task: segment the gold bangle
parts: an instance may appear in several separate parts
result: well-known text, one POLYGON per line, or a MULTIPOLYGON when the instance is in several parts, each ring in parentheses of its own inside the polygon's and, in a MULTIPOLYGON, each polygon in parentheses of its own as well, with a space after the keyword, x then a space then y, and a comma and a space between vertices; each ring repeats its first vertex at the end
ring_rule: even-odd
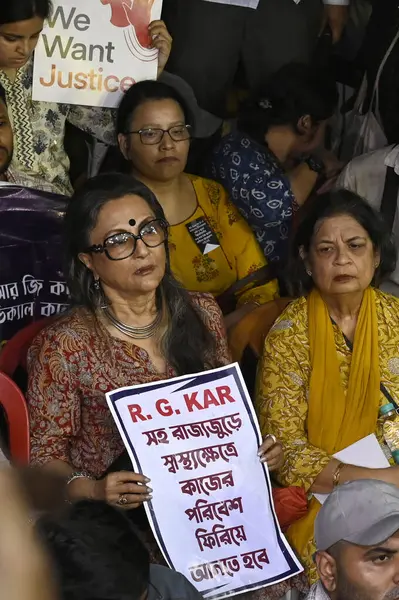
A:
POLYGON ((333 486, 334 488, 338 486, 340 483, 340 477, 342 469, 346 466, 346 464, 341 462, 340 462, 337 467, 333 475, 333 486))

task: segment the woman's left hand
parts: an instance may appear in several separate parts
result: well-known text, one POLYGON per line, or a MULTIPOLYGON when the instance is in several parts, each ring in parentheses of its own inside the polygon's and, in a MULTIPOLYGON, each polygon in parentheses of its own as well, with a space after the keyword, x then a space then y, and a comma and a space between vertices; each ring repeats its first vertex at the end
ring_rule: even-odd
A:
POLYGON ((169 33, 164 22, 161 20, 157 20, 150 23, 149 28, 149 34, 152 40, 153 47, 158 49, 159 53, 158 60, 158 77, 161 75, 170 56, 172 45, 172 38, 169 33))
POLYGON ((278 470, 283 464, 284 460, 284 454, 282 444, 276 440, 275 436, 271 435, 266 435, 264 440, 259 450, 258 455, 262 463, 266 462, 270 471, 278 470))

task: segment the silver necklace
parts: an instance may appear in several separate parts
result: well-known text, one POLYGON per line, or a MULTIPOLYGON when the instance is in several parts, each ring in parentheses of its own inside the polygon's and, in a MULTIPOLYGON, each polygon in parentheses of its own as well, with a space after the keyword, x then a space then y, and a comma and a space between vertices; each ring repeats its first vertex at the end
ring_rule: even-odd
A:
POLYGON ((117 329, 122 333, 132 338, 137 339, 147 339, 153 336, 159 328, 161 322, 162 316, 161 311, 159 311, 154 321, 148 325, 143 327, 136 327, 128 325, 122 322, 111 314, 108 308, 104 307, 104 314, 114 326, 117 329))

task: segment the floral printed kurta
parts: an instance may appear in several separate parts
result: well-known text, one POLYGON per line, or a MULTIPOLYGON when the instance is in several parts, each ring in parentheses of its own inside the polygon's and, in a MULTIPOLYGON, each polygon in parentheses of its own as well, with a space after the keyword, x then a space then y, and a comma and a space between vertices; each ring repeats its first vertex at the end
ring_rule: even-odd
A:
MULTIPOLYGON (((197 196, 197 210, 183 222, 170 227, 169 245, 172 271, 185 288, 195 291, 212 293, 214 296, 218 296, 227 290, 233 284, 265 266, 267 262, 250 228, 232 203, 223 187, 216 182, 198 177, 190 176, 197 196), (197 219, 203 219, 214 233, 220 245, 208 253, 203 253, 190 235, 187 226, 197 219)), ((276 280, 271 282, 245 291, 238 298, 238 305, 252 301, 261 304, 273 300, 279 292, 276 280)))
MULTIPOLYGON (((311 371, 308 333, 307 298, 300 298, 289 305, 274 325, 266 339, 263 356, 259 366, 256 399, 256 408, 263 434, 274 434, 283 444, 285 455, 284 464, 277 474, 277 478, 283 486, 302 486, 307 492, 319 474, 332 458, 323 450, 310 444, 307 435, 308 394, 311 371)), ((375 291, 379 339, 381 381, 395 402, 399 404, 399 300, 376 289, 375 291)), ((342 332, 337 326, 333 325, 341 379, 344 390, 348 388, 352 354, 348 347, 342 332)), ((313 541, 309 546, 307 556, 302 557, 310 566, 315 547, 313 541)), ((383 443, 382 422, 378 420, 375 433, 380 443, 383 443)), ((381 392, 381 405, 389 402, 381 392)), ((330 398, 320 398, 320 402, 328 402, 330 398)))
POLYGON ((0 69, 0 83, 5 89, 9 114, 14 134, 14 151, 9 180, 16 184, 70 196, 72 189, 69 177, 69 160, 64 148, 64 137, 66 120, 102 141, 109 144, 115 143, 114 111, 100 108, 76 106, 53 103, 32 101, 33 56, 26 65, 19 69, 13 82, 0 69))
MULTIPOLYGON (((93 315, 82 309, 76 309, 38 334, 29 352, 28 363, 28 385, 27 398, 30 414, 31 438, 31 460, 33 464, 44 464, 53 460, 62 460, 79 470, 86 470, 99 477, 123 452, 124 446, 106 402, 105 393, 120 387, 151 382, 177 376, 170 367, 165 374, 157 372, 152 364, 146 351, 133 344, 112 337, 93 315)), ((211 296, 202 294, 192 294, 192 298, 216 341, 216 355, 210 358, 211 369, 228 364, 231 360, 227 345, 222 315, 218 306, 211 296)))

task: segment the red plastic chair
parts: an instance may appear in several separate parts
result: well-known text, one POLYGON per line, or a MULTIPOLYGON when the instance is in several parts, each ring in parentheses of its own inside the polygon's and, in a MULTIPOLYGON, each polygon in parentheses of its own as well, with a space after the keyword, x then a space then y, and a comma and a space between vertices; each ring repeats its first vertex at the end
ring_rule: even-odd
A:
POLYGON ((21 366, 26 372, 27 368, 27 353, 35 337, 43 328, 52 323, 55 317, 50 317, 34 322, 17 332, 4 346, 0 353, 0 370, 12 378, 18 366, 21 366))
POLYGON ((22 392, 12 379, 2 372, 0 372, 0 405, 4 408, 9 430, 9 437, 11 457, 14 462, 21 464, 28 464, 30 455, 29 415, 25 399, 22 392))

